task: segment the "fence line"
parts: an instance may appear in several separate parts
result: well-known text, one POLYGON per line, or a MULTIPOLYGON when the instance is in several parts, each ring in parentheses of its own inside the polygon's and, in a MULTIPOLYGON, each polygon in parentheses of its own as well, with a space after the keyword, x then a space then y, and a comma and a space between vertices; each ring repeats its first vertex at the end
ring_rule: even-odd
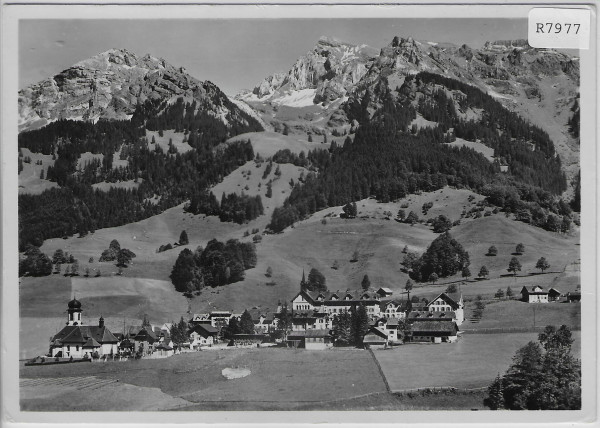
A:
POLYGON ((472 388, 459 388, 451 386, 440 386, 438 387, 427 387, 406 389, 392 390, 391 392, 395 394, 423 393, 448 392, 462 392, 464 393, 482 391, 489 389, 487 386, 472 388))
POLYGON ((379 372, 384 382, 387 392, 391 392, 391 389, 388 382, 386 377, 374 353, 372 349, 370 348, 367 349, 376 365, 379 372))
MULTIPOLYGON (((491 334, 504 333, 527 332, 537 332, 545 330, 545 326, 529 326, 527 327, 509 327, 485 328, 465 329, 461 331, 464 334, 491 334)), ((580 331, 582 327, 578 326, 566 326, 572 331, 580 331)))

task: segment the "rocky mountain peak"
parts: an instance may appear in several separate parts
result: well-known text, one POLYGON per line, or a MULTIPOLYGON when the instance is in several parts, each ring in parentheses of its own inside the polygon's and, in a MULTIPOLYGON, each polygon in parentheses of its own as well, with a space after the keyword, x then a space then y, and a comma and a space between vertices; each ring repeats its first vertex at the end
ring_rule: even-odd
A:
POLYGON ((225 117, 226 112, 222 111, 225 96, 212 82, 202 82, 189 75, 183 67, 174 67, 163 59, 149 55, 139 56, 125 49, 111 49, 81 61, 52 77, 19 91, 19 126, 20 130, 37 128, 60 118, 77 120, 126 119, 132 115, 138 105, 149 99, 167 101, 179 97, 196 100, 209 109, 219 110, 218 115, 225 117))

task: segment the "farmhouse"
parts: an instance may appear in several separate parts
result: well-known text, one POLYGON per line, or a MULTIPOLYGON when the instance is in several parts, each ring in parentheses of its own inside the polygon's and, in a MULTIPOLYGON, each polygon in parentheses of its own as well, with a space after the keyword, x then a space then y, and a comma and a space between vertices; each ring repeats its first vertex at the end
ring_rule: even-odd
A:
POLYGON ((551 288, 546 292, 541 286, 533 286, 530 291, 527 287, 523 287, 521 291, 521 300, 528 303, 546 303, 556 301, 560 298, 561 294, 557 289, 551 288))
POLYGON ((389 343, 398 342, 400 337, 399 332, 401 333, 400 328, 399 320, 396 318, 387 318, 383 317, 374 322, 370 327, 375 327, 384 332, 389 343))
POLYGON ((380 310, 381 316, 388 318, 404 319, 409 306, 409 302, 401 300, 392 300, 388 301, 382 301, 380 304, 380 310))
POLYGON ((387 348, 389 341, 387 332, 383 328, 376 326, 372 326, 367 332, 363 338, 363 344, 365 348, 369 349, 383 349, 387 348))
POLYGON ((566 298, 567 302, 571 303, 573 302, 577 302, 581 301, 581 292, 579 291, 575 291, 577 292, 569 292, 566 294, 566 298))
POLYGON ((453 342, 457 340, 459 329, 455 321, 443 321, 435 320, 437 321, 421 322, 415 322, 411 324, 409 335, 412 342, 433 342, 431 343, 453 342))
POLYGON ((50 356, 81 358, 88 357, 100 357, 106 355, 117 355, 118 351, 118 340, 104 324, 104 318, 100 317, 98 325, 94 326, 87 326, 83 325, 82 312, 81 304, 78 300, 74 299, 68 302, 67 317, 67 325, 50 340, 50 356))
POLYGON ((218 329, 210 325, 198 324, 193 326, 192 326, 188 333, 190 337, 190 348, 194 349, 198 349, 203 346, 211 346, 215 343, 218 333, 218 329))
POLYGON ((456 293, 450 293, 442 292, 426 305, 427 310, 431 312, 454 312, 456 325, 461 325, 464 320, 464 304, 462 294, 456 293))

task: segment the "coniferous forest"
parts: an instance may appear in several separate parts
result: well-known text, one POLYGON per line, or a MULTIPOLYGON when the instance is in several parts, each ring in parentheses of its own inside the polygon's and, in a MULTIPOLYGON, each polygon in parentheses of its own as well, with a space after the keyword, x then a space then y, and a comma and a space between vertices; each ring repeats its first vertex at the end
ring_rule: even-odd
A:
POLYGON ((526 122, 479 89, 452 79, 429 73, 420 73, 415 76, 408 76, 395 99, 387 88, 377 95, 381 101, 381 107, 370 116, 367 109, 375 95, 366 92, 362 103, 348 106, 348 115, 361 122, 353 142, 347 139, 342 147, 334 145, 329 153, 320 153, 319 174, 308 174, 304 183, 295 187, 283 206, 274 211, 270 225, 273 231, 278 232, 316 211, 373 196, 382 203, 397 200, 408 194, 436 190, 446 186, 469 189, 486 196, 489 203, 497 206, 508 213, 514 213, 517 219, 553 231, 566 231, 570 224, 571 208, 557 196, 566 189, 566 180, 552 142, 544 131, 526 122), (510 168, 508 173, 502 173, 498 162, 491 163, 484 156, 470 148, 445 145, 457 136, 465 139, 476 140, 495 149, 496 156, 505 159, 510 168), (479 121, 464 121, 456 112, 454 106, 446 94, 445 90, 460 91, 462 97, 459 103, 462 109, 477 108, 483 112, 479 121), (426 100, 418 102, 417 109, 426 119, 438 122, 437 126, 409 130, 409 125, 416 115, 412 100, 422 92, 433 93, 426 100))

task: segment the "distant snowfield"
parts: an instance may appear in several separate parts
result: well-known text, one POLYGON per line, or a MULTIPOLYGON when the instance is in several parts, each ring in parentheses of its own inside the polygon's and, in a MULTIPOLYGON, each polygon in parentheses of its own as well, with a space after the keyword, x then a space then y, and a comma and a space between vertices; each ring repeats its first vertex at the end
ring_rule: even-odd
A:
POLYGON ((273 99, 274 104, 282 105, 290 107, 306 107, 314 105, 313 100, 316 93, 316 89, 301 89, 303 90, 293 91, 279 98, 273 99))

